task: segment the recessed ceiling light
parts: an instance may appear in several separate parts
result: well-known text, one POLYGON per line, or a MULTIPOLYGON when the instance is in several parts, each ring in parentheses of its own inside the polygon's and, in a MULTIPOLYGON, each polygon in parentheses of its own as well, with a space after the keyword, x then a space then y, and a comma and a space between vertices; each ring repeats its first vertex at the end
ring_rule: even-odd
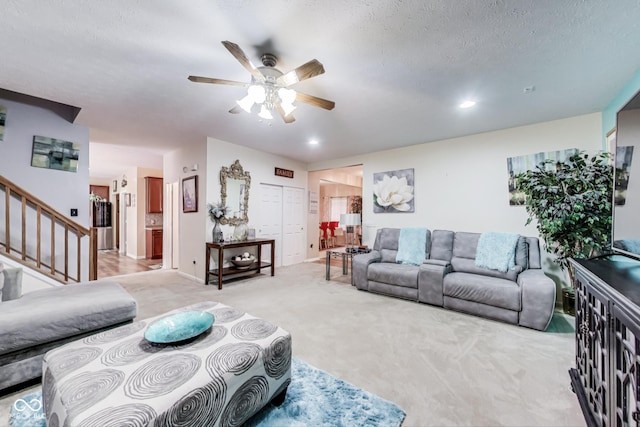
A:
POLYGON ((313 139, 309 141, 309 145, 318 145, 319 143, 319 141, 314 139, 313 139))
POLYGON ((459 108, 464 108, 462 109, 470 108, 476 105, 476 101, 468 100, 466 101, 465 101, 459 105, 459 108))

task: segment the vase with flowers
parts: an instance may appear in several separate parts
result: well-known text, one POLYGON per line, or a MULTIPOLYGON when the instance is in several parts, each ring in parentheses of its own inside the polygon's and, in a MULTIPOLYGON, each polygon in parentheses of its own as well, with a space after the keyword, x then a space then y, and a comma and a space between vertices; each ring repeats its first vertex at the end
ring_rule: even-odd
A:
POLYGON ((224 240, 223 234, 220 227, 220 219, 225 216, 226 216, 228 208, 221 203, 208 203, 208 213, 211 220, 214 224, 214 229, 213 227, 212 234, 213 242, 223 242, 224 240))

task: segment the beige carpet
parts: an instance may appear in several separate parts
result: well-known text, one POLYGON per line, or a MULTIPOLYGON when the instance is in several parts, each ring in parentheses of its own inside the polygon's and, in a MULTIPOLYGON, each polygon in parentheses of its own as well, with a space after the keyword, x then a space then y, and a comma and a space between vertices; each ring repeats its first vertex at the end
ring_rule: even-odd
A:
MULTIPOLYGON (((572 333, 545 333, 480 318, 426 305, 359 291, 349 285, 348 276, 341 276, 341 267, 332 267, 332 281, 325 281, 325 266, 316 262, 277 269, 275 278, 265 275, 225 285, 223 290, 197 283, 174 272, 164 270, 138 273, 117 278, 139 302, 139 318, 144 318, 199 301, 212 300, 233 306, 276 323, 292 333, 294 356, 399 405, 408 413, 403 426, 585 426, 576 396, 571 391, 567 370, 574 365, 574 338, 572 333)), ((9 407, 16 398, 28 389, 0 399, 0 426, 8 419, 9 407)))

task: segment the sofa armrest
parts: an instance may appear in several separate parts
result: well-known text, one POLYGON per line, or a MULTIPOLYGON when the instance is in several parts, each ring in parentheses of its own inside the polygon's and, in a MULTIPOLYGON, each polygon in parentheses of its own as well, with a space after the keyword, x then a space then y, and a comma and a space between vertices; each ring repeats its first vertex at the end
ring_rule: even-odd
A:
POLYGON ((521 292, 522 308, 519 318, 519 325, 543 331, 546 329, 552 318, 555 306, 556 290, 555 282, 544 274, 543 270, 539 269, 527 269, 518 275, 517 282, 520 287, 521 292))
POLYGON ((376 250, 373 250, 368 253, 364 253, 353 256, 352 261, 352 284, 361 290, 368 290, 368 286, 367 271, 369 264, 382 261, 380 252, 376 250))
POLYGON ((421 302, 439 306, 443 306, 443 277, 451 271, 451 264, 447 261, 427 259, 419 268, 418 283, 418 301, 421 302))

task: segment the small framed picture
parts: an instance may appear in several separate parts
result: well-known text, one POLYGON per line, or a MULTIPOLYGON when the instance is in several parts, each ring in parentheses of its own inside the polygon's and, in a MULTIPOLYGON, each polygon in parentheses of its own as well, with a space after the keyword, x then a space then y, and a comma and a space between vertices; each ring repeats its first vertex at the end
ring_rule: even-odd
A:
POLYGON ((183 210, 183 213, 193 212, 197 212, 197 201, 198 189, 197 180, 198 176, 194 174, 194 176, 182 179, 183 210))
POLYGON ((117 188, 118 182, 117 180, 113 180, 112 183, 112 191, 113 193, 117 193, 117 188))
POLYGON ((255 239, 256 235, 255 230, 254 228, 249 228, 247 232, 247 239, 255 239))

